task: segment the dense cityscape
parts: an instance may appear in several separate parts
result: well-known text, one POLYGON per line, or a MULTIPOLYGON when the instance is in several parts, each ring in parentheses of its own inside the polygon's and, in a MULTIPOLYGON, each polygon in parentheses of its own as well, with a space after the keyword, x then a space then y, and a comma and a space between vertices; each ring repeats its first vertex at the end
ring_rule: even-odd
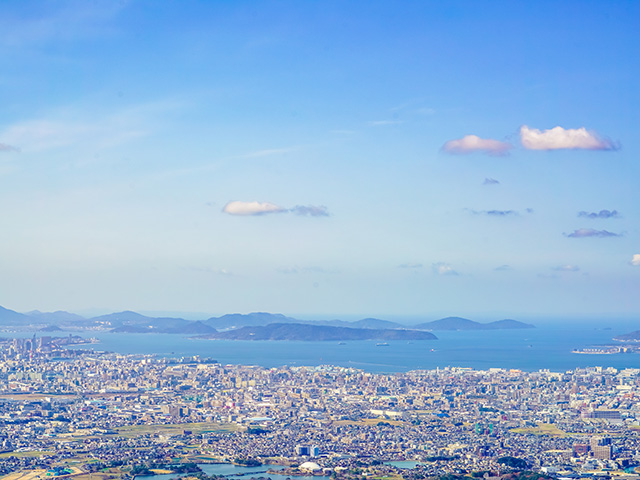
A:
POLYGON ((176 471, 176 464, 235 463, 241 465, 264 465, 264 472, 278 464, 287 475, 343 476, 350 478, 397 476, 416 478, 482 472, 492 475, 524 470, 566 478, 611 476, 637 478, 634 469, 640 459, 640 390, 640 369, 588 368, 562 372, 495 369, 448 368, 393 374, 373 374, 356 369, 329 366, 264 368, 255 366, 225 365, 199 357, 175 359, 150 356, 130 356, 57 346, 66 336, 13 339, 3 344, 0 367, 1 473, 13 478, 34 478, 38 475, 79 476, 100 472, 107 478, 131 477, 137 472, 154 473, 149 467, 163 465, 167 472, 176 471), (397 462, 416 461, 414 469, 403 469, 397 462))

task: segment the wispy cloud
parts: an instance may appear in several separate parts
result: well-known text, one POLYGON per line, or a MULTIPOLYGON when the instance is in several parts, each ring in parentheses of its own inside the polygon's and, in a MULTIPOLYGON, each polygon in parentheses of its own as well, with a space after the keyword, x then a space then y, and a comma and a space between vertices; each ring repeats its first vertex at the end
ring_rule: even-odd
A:
POLYGON ((640 254, 634 254, 631 259, 630 264, 633 266, 640 266, 640 254))
POLYGON ((492 139, 484 139, 474 135, 467 135, 462 138, 448 141, 442 147, 443 151, 452 154, 467 154, 477 152, 484 153, 489 155, 498 156, 504 155, 513 147, 510 143, 492 139))
POLYGON ((191 271, 208 273, 216 275, 225 276, 229 277, 230 276, 234 276, 232 272, 226 269, 222 268, 220 269, 216 268, 204 267, 195 266, 191 266, 186 268, 191 271))
POLYGON ((8 144, 0 143, 0 152, 16 152, 20 150, 18 148, 8 144))
POLYGON ((317 266, 309 266, 303 267, 296 266, 292 267, 284 267, 276 269, 278 272, 284 274, 313 274, 311 273, 320 274, 335 274, 339 272, 336 270, 328 270, 324 268, 317 266))
POLYGON ((423 115, 434 115, 436 112, 435 108, 423 107, 422 108, 418 108, 416 111, 416 113, 423 115))
POLYGON ((300 270, 296 267, 282 267, 277 269, 278 272, 284 274, 296 274, 300 273, 300 270))
POLYGON ((357 132, 355 130, 341 129, 333 129, 335 130, 331 130, 330 133, 341 135, 352 135, 357 132))
POLYGON ((20 121, 8 126, 0 132, 0 137, 5 145, 19 145, 22 151, 29 153, 78 146, 91 148, 92 150, 120 145, 144 136, 148 135, 156 129, 163 116, 184 108, 185 102, 169 100, 161 100, 153 102, 134 104, 113 111, 95 113, 89 118, 84 110, 71 105, 48 113, 42 117, 20 121))
POLYGON ((397 269, 398 268, 405 269, 419 269, 423 267, 424 266, 420 263, 406 263, 404 264, 398 265, 397 269))
POLYGON ((617 150, 620 146, 606 138, 599 136, 596 132, 587 130, 585 127, 574 129, 568 129, 558 126, 544 131, 523 125, 520 129, 520 136, 522 145, 527 149, 534 150, 584 149, 589 150, 617 150))
POLYGON ((566 264, 567 265, 563 265, 557 266, 552 268, 552 270, 562 272, 576 272, 580 270, 580 268, 579 267, 574 265, 566 264))
POLYGON ((18 123, 10 126, 2 132, 2 137, 8 139, 13 144, 21 144, 26 151, 43 151, 67 146, 73 144, 82 139, 90 136, 94 137, 99 134, 99 128, 94 125, 83 123, 78 123, 45 119, 39 119, 18 123))
POLYGON ((598 219, 619 218, 619 213, 615 210, 609 211, 611 210, 601 210, 598 212, 591 212, 581 211, 578 213, 578 217, 583 217, 593 219, 598 219))
POLYGON ((437 112, 434 108, 428 107, 424 105, 427 99, 423 97, 415 98, 391 108, 390 109, 391 112, 403 112, 407 111, 410 113, 415 113, 421 115, 433 115, 437 112))
POLYGON ((537 275, 538 278, 547 279, 553 279, 551 280, 559 279, 560 277, 559 275, 555 274, 543 274, 541 273, 537 275))
POLYGON ((509 271, 513 269, 510 265, 505 264, 494 268, 494 271, 509 271))
POLYGON ((292 213, 300 216, 323 217, 330 216, 326 206, 304 205, 297 205, 292 208, 286 208, 269 202, 247 201, 230 201, 223 207, 222 212, 230 215, 239 216, 258 216, 276 213, 292 213))
POLYGON ((379 126, 398 125, 404 123, 403 121, 399 120, 380 120, 376 121, 371 121, 367 122, 367 125, 372 126, 379 126))
MULTIPOLYGON (((517 210, 499 210, 495 209, 489 210, 483 210, 465 209, 470 213, 474 215, 483 215, 495 217, 519 216, 520 214, 517 210)), ((532 209, 525 209, 526 213, 532 213, 532 209)))
POLYGON ((442 262, 432 264, 433 271, 438 275, 458 276, 459 274, 450 264, 442 262))
POLYGON ((299 147, 287 147, 285 148, 263 149, 248 153, 242 156, 244 158, 256 158, 277 155, 281 155, 289 153, 296 151, 299 147))
POLYGON ((14 16, 6 15, 0 21, 0 44, 14 48, 28 47, 50 43, 54 41, 67 41, 82 38, 92 38, 114 34, 109 21, 127 6, 128 2, 92 2, 75 1, 71 2, 57 2, 41 4, 38 8, 32 8, 28 15, 14 16))
POLYGON ((302 205, 297 205, 288 211, 297 215, 305 216, 320 217, 325 216, 329 216, 326 206, 302 205))
POLYGON ((572 238, 581 238, 596 237, 600 238, 613 237, 621 237, 622 234, 613 233, 606 230, 598 230, 585 228, 581 228, 576 230, 570 234, 566 235, 567 237, 572 238))
POLYGON ((287 209, 271 203, 266 202, 248 201, 250 202, 240 201, 230 201, 223 207, 222 211, 230 215, 239 216, 256 216, 277 213, 283 213, 288 211, 287 209))
POLYGON ((496 185, 501 183, 498 180, 488 177, 484 179, 483 184, 484 185, 496 185))
POLYGON ((508 216, 519 215, 517 211, 511 210, 487 210, 489 211, 479 212, 490 216, 496 216, 501 217, 508 216))

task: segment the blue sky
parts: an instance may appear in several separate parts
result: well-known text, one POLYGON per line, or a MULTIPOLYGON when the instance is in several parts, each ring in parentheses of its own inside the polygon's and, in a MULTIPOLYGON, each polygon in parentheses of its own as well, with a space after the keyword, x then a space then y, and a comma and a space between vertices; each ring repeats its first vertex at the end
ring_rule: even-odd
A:
POLYGON ((312 316, 436 317, 462 314, 472 318, 605 315, 630 316, 640 313, 640 221, 638 111, 640 4, 631 1, 499 2, 343 2, 195 2, 51 2, 9 1, 0 4, 0 213, 4 224, 0 244, 0 305, 18 310, 124 310, 221 313, 263 311, 312 316))

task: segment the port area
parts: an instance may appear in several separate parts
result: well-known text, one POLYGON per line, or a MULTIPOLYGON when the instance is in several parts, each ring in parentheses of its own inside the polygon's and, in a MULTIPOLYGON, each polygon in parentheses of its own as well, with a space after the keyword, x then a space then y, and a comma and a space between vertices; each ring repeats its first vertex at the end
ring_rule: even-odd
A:
POLYGON ((609 355, 620 354, 636 353, 640 353, 640 346, 636 345, 596 345, 572 350, 572 353, 579 354, 609 355))

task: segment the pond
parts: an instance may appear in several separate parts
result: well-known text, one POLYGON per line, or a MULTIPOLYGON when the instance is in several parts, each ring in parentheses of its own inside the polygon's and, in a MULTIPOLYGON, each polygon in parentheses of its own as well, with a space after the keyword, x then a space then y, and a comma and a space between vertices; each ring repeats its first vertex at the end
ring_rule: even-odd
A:
MULTIPOLYGON (((281 474, 265 473, 269 470, 283 470, 285 467, 281 465, 264 465, 253 467, 249 467, 225 463, 217 464, 197 464, 207 475, 221 475, 233 480, 247 480, 252 477, 260 477, 267 478, 271 480, 285 480, 289 478, 293 480, 329 480, 329 476, 293 476, 281 474)), ((168 480, 183 476, 187 476, 190 474, 187 473, 183 474, 138 475, 135 480, 168 480)))
POLYGON ((387 465, 402 469, 413 469, 417 467, 415 466, 422 465, 420 462, 413 461, 392 461, 388 462, 385 462, 385 465, 387 465))

